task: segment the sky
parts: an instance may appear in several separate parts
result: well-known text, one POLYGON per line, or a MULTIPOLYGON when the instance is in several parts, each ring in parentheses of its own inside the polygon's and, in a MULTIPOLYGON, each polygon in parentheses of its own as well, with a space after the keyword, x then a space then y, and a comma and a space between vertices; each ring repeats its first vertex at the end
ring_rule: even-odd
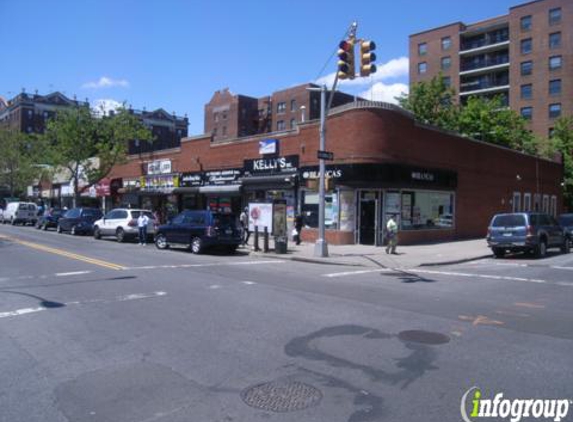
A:
POLYGON ((176 0, 0 0, 0 96, 9 99, 22 92, 45 94, 58 91, 81 100, 88 99, 92 105, 104 104, 108 106, 124 103, 136 109, 154 110, 160 108, 179 116, 188 115, 190 135, 202 134, 204 127, 204 106, 218 89, 229 88, 233 94, 260 97, 307 82, 322 83, 332 81, 336 67, 336 49, 353 21, 358 23, 357 37, 375 41, 378 71, 372 76, 342 83, 340 90, 372 100, 395 102, 395 97, 408 90, 408 35, 457 21, 469 23, 508 13, 509 7, 526 2, 522 0, 406 0, 396 1, 380 0, 350 1, 328 0, 220 0, 216 1, 176 0))

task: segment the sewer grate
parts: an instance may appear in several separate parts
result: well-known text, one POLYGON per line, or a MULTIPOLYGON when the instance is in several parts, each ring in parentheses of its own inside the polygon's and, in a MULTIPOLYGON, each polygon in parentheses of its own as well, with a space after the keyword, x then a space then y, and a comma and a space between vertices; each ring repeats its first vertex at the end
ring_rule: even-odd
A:
POLYGON ((242 400, 249 406, 267 411, 278 412, 290 412, 305 409, 317 405, 322 398, 322 393, 316 388, 310 385, 299 382, 293 381, 291 382, 273 382, 265 383, 246 388, 241 394, 242 400))
POLYGON ((410 330, 408 331, 403 331, 398 334, 398 338, 403 341, 410 342, 414 342, 423 344, 434 345, 438 345, 447 343, 450 341, 450 337, 446 335, 441 333, 425 331, 421 330, 410 330))

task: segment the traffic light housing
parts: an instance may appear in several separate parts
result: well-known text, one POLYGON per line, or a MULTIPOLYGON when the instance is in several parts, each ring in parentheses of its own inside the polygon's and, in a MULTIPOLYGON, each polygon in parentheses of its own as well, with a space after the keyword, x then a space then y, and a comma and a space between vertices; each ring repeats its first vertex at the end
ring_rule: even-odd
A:
POLYGON ((373 63, 376 59, 376 54, 372 51, 376 49, 376 45, 373 41, 363 40, 360 44, 360 76, 364 77, 376 72, 377 69, 375 64, 373 63))
POLYGON ((342 80, 347 79, 354 79, 355 75, 354 43, 354 40, 345 40, 340 42, 339 46, 338 55, 338 78, 342 80))

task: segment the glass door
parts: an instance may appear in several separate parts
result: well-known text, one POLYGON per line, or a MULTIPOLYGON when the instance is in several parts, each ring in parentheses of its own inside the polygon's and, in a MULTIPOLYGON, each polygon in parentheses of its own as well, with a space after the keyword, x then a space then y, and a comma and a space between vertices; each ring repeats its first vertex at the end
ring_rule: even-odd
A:
POLYGON ((378 205, 379 191, 360 191, 359 198, 359 238, 358 240, 360 244, 370 245, 374 245, 376 241, 378 205))

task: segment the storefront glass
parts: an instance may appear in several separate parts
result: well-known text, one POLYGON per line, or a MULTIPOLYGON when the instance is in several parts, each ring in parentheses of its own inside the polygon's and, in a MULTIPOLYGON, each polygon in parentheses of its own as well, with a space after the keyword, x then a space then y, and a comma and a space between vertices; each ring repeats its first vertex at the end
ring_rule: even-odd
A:
POLYGON ((410 191, 402 191, 401 196, 401 212, 400 224, 402 230, 452 229, 454 225, 454 194, 450 192, 410 191))
MULTIPOLYGON (((303 190, 301 193, 301 210, 305 225, 312 228, 318 228, 319 200, 319 194, 316 192, 303 190)), ((338 193, 336 192, 325 193, 325 227, 328 229, 338 229, 339 225, 339 210, 340 210, 338 193)))

